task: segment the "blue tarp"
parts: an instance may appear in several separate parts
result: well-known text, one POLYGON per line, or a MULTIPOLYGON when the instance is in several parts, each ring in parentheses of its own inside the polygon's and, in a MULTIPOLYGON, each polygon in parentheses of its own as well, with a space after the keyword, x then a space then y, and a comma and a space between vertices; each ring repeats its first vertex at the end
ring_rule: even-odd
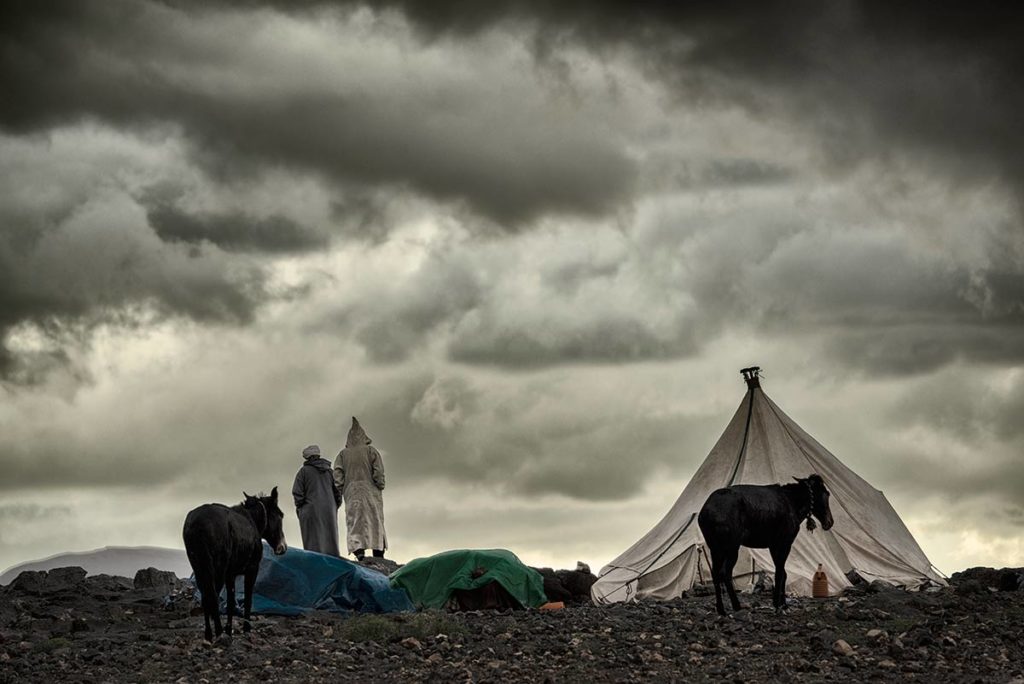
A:
MULTIPOLYGON (((289 547, 285 554, 277 557, 265 542, 262 560, 253 593, 252 613, 256 614, 299 615, 315 610, 338 612, 382 613, 413 611, 414 607, 405 591, 401 589, 392 589, 387 576, 341 558, 289 547)), ((240 576, 236 585, 236 603, 241 607, 243 584, 240 576)))

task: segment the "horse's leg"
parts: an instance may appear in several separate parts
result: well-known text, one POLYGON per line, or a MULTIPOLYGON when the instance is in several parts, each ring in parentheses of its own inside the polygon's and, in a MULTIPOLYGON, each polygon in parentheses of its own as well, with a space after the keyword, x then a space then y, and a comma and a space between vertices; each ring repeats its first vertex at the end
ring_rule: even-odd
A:
POLYGON ((215 580, 214 592, 212 592, 213 618, 216 638, 220 636, 223 630, 220 618, 220 593, 224 586, 221 574, 221 579, 215 580))
POLYGON ((784 609, 786 604, 785 593, 785 587, 787 578, 787 574, 785 570, 785 564, 791 549, 791 542, 770 547, 770 552, 775 568, 775 584, 773 594, 773 605, 778 610, 784 609))
POLYGON ((235 596, 235 576, 228 574, 225 579, 226 597, 226 617, 225 632, 228 636, 232 636, 232 620, 236 609, 235 596))
POLYGON ((211 626, 211 622, 218 609, 214 583, 212 579, 205 574, 196 573, 196 585, 200 592, 203 611, 205 628, 204 635, 206 641, 213 642, 213 632, 211 626))
POLYGON ((737 546, 731 552, 726 559, 724 574, 724 580, 726 583, 726 588, 734 611, 738 611, 742 609, 741 605, 736 594, 734 585, 733 576, 734 569, 738 559, 739 547, 737 546))
POLYGON ((715 592, 717 614, 724 616, 726 614, 722 598, 722 589, 723 573, 725 562, 724 555, 719 549, 711 548, 711 553, 712 567, 711 571, 715 592))
POLYGON ((244 576, 244 616, 243 633, 249 633, 251 628, 250 623, 250 619, 253 596, 253 591, 258 570, 258 565, 253 567, 246 569, 244 576))

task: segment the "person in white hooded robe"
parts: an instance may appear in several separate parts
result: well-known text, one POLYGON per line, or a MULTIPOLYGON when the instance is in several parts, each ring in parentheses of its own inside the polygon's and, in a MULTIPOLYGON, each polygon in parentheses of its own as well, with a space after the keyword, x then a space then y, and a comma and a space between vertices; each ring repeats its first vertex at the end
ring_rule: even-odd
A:
POLYGON ((296 475, 292 492, 297 514, 304 549, 334 556, 340 557, 339 545, 338 510, 341 504, 341 495, 334 481, 330 462, 322 458, 319 445, 310 445, 303 450, 302 454, 305 462, 296 475))
POLYGON ((385 486, 385 476, 382 458, 378 450, 371 445, 371 440, 354 416, 345 447, 340 451, 334 462, 334 476, 336 485, 341 492, 345 504, 348 552, 354 554, 357 560, 362 560, 367 549, 372 549, 374 557, 383 557, 387 544, 384 522, 382 492, 385 486))

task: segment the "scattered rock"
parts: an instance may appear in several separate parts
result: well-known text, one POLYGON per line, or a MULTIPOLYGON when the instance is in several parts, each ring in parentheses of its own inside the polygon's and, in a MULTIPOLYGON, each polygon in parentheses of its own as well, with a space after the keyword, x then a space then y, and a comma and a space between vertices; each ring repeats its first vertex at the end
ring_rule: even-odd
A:
POLYGON ((1001 591, 1016 591, 1024 589, 1024 570, 1005 568, 999 572, 998 584, 997 588, 1001 591))
POLYGON ((295 618, 256 616, 251 637, 237 632, 233 643, 202 644, 203 618, 169 613, 148 588, 106 595, 117 579, 103 580, 103 594, 88 576, 81 591, 46 593, 47 577, 34 577, 39 594, 0 587, 0 681, 120 681, 127 675, 144 681, 191 682, 227 680, 229 672, 239 681, 333 681, 371 672, 378 681, 701 681, 771 681, 897 678, 934 672, 935 681, 1009 681, 1021 675, 1020 663, 1024 661, 1024 592, 983 593, 981 600, 948 590, 937 594, 891 591, 818 601, 794 599, 788 614, 776 615, 768 597, 746 594, 742 619, 717 619, 711 597, 689 597, 666 602, 640 602, 607 606, 577 605, 551 613, 520 611, 337 616, 318 613, 295 618), (836 617, 839 605, 849 622, 836 617))
POLYGON ((370 556, 363 559, 360 563, 361 566, 374 570, 388 576, 403 566, 392 560, 380 557, 376 557, 370 556))
POLYGON ((961 582, 955 585, 955 590, 957 594, 966 595, 974 595, 987 593, 987 588, 981 581, 970 579, 961 582))
POLYGON ((20 573, 10 585, 11 590, 32 595, 52 594, 81 589, 86 576, 86 571, 80 567, 65 567, 63 568, 56 568, 49 571, 25 571, 20 573))
POLYGON ((161 570, 151 567, 137 570, 133 582, 134 589, 138 590, 145 589, 156 589, 169 590, 173 588, 179 581, 177 577, 173 572, 161 570))
POLYGON ((29 594, 41 594, 45 585, 46 575, 46 571, 22 571, 11 583, 9 588, 13 591, 29 594))

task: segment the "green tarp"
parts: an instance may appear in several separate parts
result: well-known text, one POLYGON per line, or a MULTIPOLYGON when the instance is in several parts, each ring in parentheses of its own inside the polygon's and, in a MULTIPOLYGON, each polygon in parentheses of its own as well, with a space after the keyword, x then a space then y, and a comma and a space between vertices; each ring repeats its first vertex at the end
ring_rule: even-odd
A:
POLYGON ((524 607, 538 607, 547 602, 543 586, 542 575, 526 566, 510 551, 502 549, 482 550, 452 550, 428 557, 412 560, 390 576, 392 587, 405 589, 415 605, 424 608, 443 608, 454 590, 470 590, 477 589, 493 581, 497 582, 524 607), (479 574, 476 569, 483 569, 483 573, 479 574))

